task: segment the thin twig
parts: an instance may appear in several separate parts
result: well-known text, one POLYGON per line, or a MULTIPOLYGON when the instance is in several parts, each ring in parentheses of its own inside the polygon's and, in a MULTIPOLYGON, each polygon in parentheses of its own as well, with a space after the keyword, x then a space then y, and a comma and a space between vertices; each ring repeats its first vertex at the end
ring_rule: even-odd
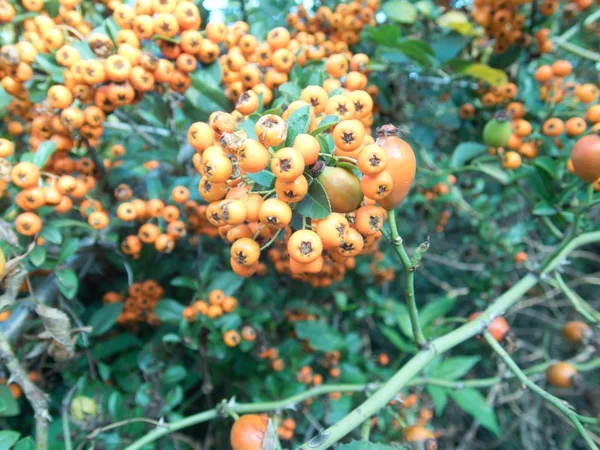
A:
POLYGON ((598 448, 585 429, 576 414, 565 402, 549 393, 530 380, 521 370, 515 362, 496 339, 487 330, 483 333, 486 341, 491 347, 505 363, 514 374, 525 386, 538 395, 544 400, 560 410, 571 421, 585 441, 590 450, 598 450, 598 448))
POLYGON ((400 259, 404 269, 404 279, 405 285, 404 287, 407 305, 409 312, 414 339, 419 347, 423 347, 427 342, 420 327, 418 311, 416 304, 414 285, 414 273, 416 269, 412 264, 410 258, 403 245, 402 239, 399 235, 396 222, 395 211, 391 210, 388 214, 392 238, 392 243, 395 250, 400 259))

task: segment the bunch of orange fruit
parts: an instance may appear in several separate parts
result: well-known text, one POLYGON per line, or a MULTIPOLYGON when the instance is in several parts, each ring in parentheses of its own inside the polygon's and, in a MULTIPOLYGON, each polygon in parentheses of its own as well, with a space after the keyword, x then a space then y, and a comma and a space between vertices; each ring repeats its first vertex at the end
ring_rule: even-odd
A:
MULTIPOLYGON (((534 30, 536 23, 541 25, 545 22, 541 18, 536 21, 536 15, 547 17, 552 16, 560 7, 558 0, 544 0, 540 2, 533 2, 529 0, 506 1, 490 0, 475 0, 471 14, 476 23, 483 27, 487 36, 494 40, 494 52, 500 54, 507 52, 511 46, 515 45, 521 47, 532 45, 535 37, 536 50, 539 55, 551 52, 553 45, 550 36, 550 29, 545 27, 539 27, 533 37, 529 33, 534 30)), ((593 0, 572 0, 565 8, 565 13, 576 13, 587 9, 593 4, 593 0)))
MULTIPOLYGON (((315 13, 311 15, 302 5, 298 5, 295 12, 290 12, 286 17, 287 24, 299 34, 304 32, 314 34, 317 38, 316 45, 322 45, 325 52, 331 44, 326 43, 327 38, 331 43, 342 42, 349 45, 353 45, 359 42, 359 34, 365 25, 375 25, 375 15, 380 6, 380 0, 369 0, 367 1, 354 1, 338 4, 334 10, 325 5, 318 7, 315 13)), ((321 49, 317 48, 311 51, 318 51, 321 49)))
POLYGON ((164 290, 157 281, 150 279, 140 282, 135 282, 129 285, 125 293, 121 293, 114 291, 108 291, 103 296, 103 302, 106 304, 123 303, 123 309, 117 319, 117 323, 125 325, 131 325, 144 322, 150 325, 159 325, 160 321, 154 313, 154 309, 158 302, 163 298, 164 290))
MULTIPOLYGON (((248 110, 237 104, 238 115, 222 112, 213 113, 208 122, 195 122, 188 130, 188 140, 197 151, 193 158, 194 165, 202 177, 198 188, 201 195, 209 204, 205 216, 231 244, 231 266, 240 276, 249 276, 256 272, 261 252, 277 240, 285 246, 286 252, 272 252, 271 257, 281 268, 299 278, 311 279, 312 274, 321 273, 328 260, 339 263, 374 249, 381 236, 380 230, 389 210, 401 202, 407 194, 415 175, 416 165, 414 153, 408 144, 398 137, 394 126, 382 127, 376 142, 367 128, 372 116, 373 103, 369 94, 361 89, 367 82, 331 95, 321 86, 309 85, 300 92, 299 99, 292 99, 283 112, 260 115, 257 101, 248 110), (316 214, 310 211, 296 215, 298 222, 293 223, 295 210, 309 194, 310 188, 318 189, 329 212, 316 214), (267 175, 275 181, 271 189, 263 190, 253 177, 267 175), (284 257, 289 265, 281 262, 284 257)), ((346 76, 349 62, 345 55, 335 54, 326 59, 325 66, 330 75, 346 76)), ((256 95, 247 91, 239 97, 248 100, 256 95)), ((330 265, 331 269, 343 273, 341 266, 330 265)))
MULTIPOLYGON (((237 299, 232 296, 226 296, 222 290, 217 289, 211 291, 208 296, 208 301, 201 299, 196 300, 189 306, 184 309, 182 313, 182 317, 189 322, 194 322, 199 315, 214 319, 219 317, 226 313, 233 312, 237 306, 237 299)), ((239 344, 239 335, 237 335, 237 339, 233 336, 231 337, 239 344)))

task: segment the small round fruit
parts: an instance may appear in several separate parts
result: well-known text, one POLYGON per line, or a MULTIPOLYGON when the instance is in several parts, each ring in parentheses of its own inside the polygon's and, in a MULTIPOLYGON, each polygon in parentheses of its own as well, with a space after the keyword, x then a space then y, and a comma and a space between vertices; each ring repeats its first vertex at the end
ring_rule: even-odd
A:
POLYGON ((429 440, 434 440, 435 436, 432 432, 423 426, 419 425, 406 426, 402 431, 402 437, 405 442, 425 442, 429 440))
POLYGON ((258 261, 260 254, 260 246, 254 239, 248 238, 241 238, 234 242, 230 251, 232 259, 238 264, 245 266, 251 266, 258 261))
POLYGON ((299 134, 295 139, 293 144, 293 148, 298 151, 302 155, 304 159, 305 165, 311 165, 315 163, 318 159, 320 151, 320 146, 318 140, 313 136, 309 134, 299 134))
POLYGON ((546 377, 548 382, 553 386, 561 388, 569 388, 574 386, 574 379, 578 373, 576 369, 570 364, 566 362, 558 362, 548 367, 546 371, 546 377))
POLYGON ((317 223, 316 231, 322 241, 325 248, 336 248, 342 245, 346 236, 347 231, 349 228, 349 223, 344 215, 337 213, 333 213, 317 223))
POLYGON ((266 419, 262 416, 253 414, 249 414, 240 417, 234 424, 231 430, 230 439, 231 446, 233 450, 262 450, 263 446, 263 442, 268 423, 266 419))
POLYGON ((378 137, 375 143, 386 151, 388 158, 388 163, 385 170, 392 176, 393 184, 392 192, 384 198, 378 201, 381 206, 388 210, 392 209, 402 202, 410 190, 416 173, 416 159, 414 151, 408 143, 398 137, 398 129, 394 126, 390 124, 382 126, 378 131, 378 137))
POLYGON ((288 252, 291 258, 302 264, 308 264, 314 261, 321 256, 323 249, 323 244, 318 234, 309 230, 299 230, 292 234, 289 239, 287 246, 288 252))
POLYGON ((260 142, 267 146, 276 146, 284 142, 287 136, 287 125, 284 120, 280 117, 272 114, 268 114, 260 118, 255 125, 255 132, 260 142))
POLYGON ((387 166, 388 160, 387 152, 377 144, 371 144, 364 147, 360 152, 357 159, 357 166, 362 173, 366 175, 375 175, 385 170, 387 166))
POLYGON ((503 155, 502 164, 503 167, 510 170, 520 167, 522 160, 520 154, 514 151, 508 151, 503 155))
POLYGON ((589 183, 596 181, 600 176, 600 136, 597 134, 591 134, 582 137, 574 144, 571 155, 571 158, 576 175, 583 180, 589 183))
POLYGON ((303 155, 292 147, 287 147, 281 149, 274 153, 271 162, 271 169, 274 175, 279 179, 285 181, 292 181, 301 176, 305 166, 303 155))
MULTIPOLYGON (((494 339, 498 342, 502 342, 510 330, 510 326, 504 317, 498 316, 489 324, 487 329, 494 339)), ((472 321, 481 315, 481 312, 477 312, 472 314, 468 317, 468 321, 472 321)))
POLYGON ((42 226, 42 221, 38 215, 34 213, 30 212, 25 212, 18 215, 15 220, 15 227, 17 232, 22 235, 27 236, 32 236, 41 230, 42 226))
POLYGON ((580 343, 589 339, 593 333, 590 327, 586 323, 578 321, 570 321, 565 324, 562 329, 562 334, 565 339, 570 342, 575 343, 580 343))
POLYGON ((223 340, 226 346, 231 347, 237 347, 241 341, 241 338, 239 332, 235 330, 228 330, 223 336, 223 340))
POLYGON ((502 147, 506 146, 512 133, 512 129, 510 121, 510 117, 505 111, 500 110, 492 120, 488 121, 484 127, 483 134, 483 140, 485 145, 493 147, 502 147))
POLYGON ((71 416, 75 419, 79 421, 84 421, 88 419, 96 417, 97 413, 97 404, 95 400, 89 397, 82 396, 78 396, 73 399, 71 403, 70 408, 71 416))
POLYGON ((351 172, 343 168, 337 167, 325 167, 322 173, 318 176, 318 180, 323 186, 328 195, 333 212, 342 213, 347 213, 355 211, 359 206, 363 198, 363 192, 362 192, 359 179, 351 172))

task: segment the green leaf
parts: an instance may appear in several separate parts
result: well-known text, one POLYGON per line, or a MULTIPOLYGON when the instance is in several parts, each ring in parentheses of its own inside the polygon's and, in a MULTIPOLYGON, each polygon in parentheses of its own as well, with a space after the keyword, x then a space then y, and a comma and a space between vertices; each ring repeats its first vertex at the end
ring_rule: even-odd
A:
POLYGON ((364 38, 364 40, 373 40, 377 44, 384 45, 388 45, 392 42, 397 41, 401 36, 401 31, 399 27, 395 25, 391 24, 379 25, 375 26, 367 26, 363 31, 361 38, 364 38))
POLYGON ((85 228, 89 230, 93 229, 85 222, 78 220, 65 218, 63 219, 52 219, 51 224, 57 232, 56 228, 67 227, 71 228, 74 227, 78 227, 85 228))
POLYGON ((473 367, 476 364, 480 361, 480 357, 476 356, 458 356, 454 357, 451 357, 445 360, 432 371, 432 376, 435 378, 440 378, 446 380, 455 380, 460 378, 467 374, 473 367))
POLYGON ((13 97, 9 94, 6 91, 1 85, 0 87, 0 117, 2 117, 5 115, 7 106, 11 102, 13 97))
POLYGON ((507 74, 502 70, 493 68, 485 64, 479 63, 469 63, 465 65, 460 64, 456 71, 458 73, 468 75, 486 82, 493 86, 499 86, 507 83, 508 79, 507 74))
POLYGON ((259 172, 254 174, 250 173, 246 174, 246 176, 256 183, 263 187, 270 188, 275 184, 276 178, 273 173, 265 169, 259 172))
POLYGON ((300 339, 308 341, 310 347, 317 351, 323 351, 325 352, 342 349, 344 341, 342 334, 335 330, 327 324, 315 321, 299 321, 294 323, 294 329, 297 336, 300 339))
POLYGON ((187 372, 183 365, 174 365, 168 367, 165 371, 162 378, 162 382, 165 384, 174 384, 179 382, 183 380, 187 377, 187 372))
POLYGON ((403 352, 414 352, 416 348, 401 335, 393 329, 389 327, 384 326, 380 326, 380 329, 383 335, 397 348, 403 352))
POLYGON ((107 18, 103 22, 101 26, 102 31, 116 44, 116 37, 120 29, 119 25, 116 22, 112 16, 107 18))
POLYGON ((40 246, 36 246, 31 252, 29 255, 29 259, 32 264, 37 267, 39 267, 45 262, 46 258, 46 251, 44 247, 40 246))
POLYGON ((36 55, 34 62, 37 66, 49 75, 54 82, 62 84, 64 80, 63 76, 64 68, 56 64, 54 57, 50 55, 40 53, 36 55))
POLYGON ((35 450, 35 445, 33 440, 30 436, 19 441, 15 446, 13 450, 35 450))
POLYGON ((348 363, 343 363, 340 365, 341 373, 340 381, 344 383, 356 383, 354 384, 366 383, 369 381, 367 375, 363 374, 359 368, 355 366, 348 363))
POLYGON ((289 117, 287 121, 288 128, 287 131, 286 146, 292 147, 295 139, 298 135, 307 133, 310 123, 310 105, 304 105, 299 108, 292 113, 289 117))
POLYGON ((557 209, 545 200, 542 200, 536 204, 532 212, 534 215, 541 216, 552 216, 558 213, 557 209))
POLYGON ((320 68, 312 68, 311 71, 308 81, 307 85, 310 86, 322 86, 325 77, 323 68, 322 67, 320 68))
POLYGON ((219 273, 215 275, 212 281, 209 285, 207 289, 210 291, 218 289, 222 290, 226 295, 232 295, 241 287, 245 280, 245 279, 239 276, 231 271, 225 271, 219 273))
POLYGON ((78 50, 80 54, 82 59, 85 60, 95 59, 96 57, 87 42, 83 41, 79 41, 73 40, 75 41, 71 41, 69 45, 70 45, 78 50))
POLYGON ((338 162, 335 167, 339 167, 343 168, 348 171, 351 172, 360 180, 362 179, 363 175, 355 164, 347 162, 338 162))
POLYGON ((515 62, 519 57, 522 51, 522 47, 518 45, 511 45, 506 52, 500 54, 496 53, 492 55, 492 56, 488 62, 491 67, 501 69, 505 68, 509 66, 515 62))
POLYGON ((444 62, 456 57, 468 44, 474 38, 471 36, 465 36, 458 33, 452 33, 435 40, 432 44, 432 47, 438 60, 444 62))
POLYGON ((488 404, 485 398, 480 392, 474 389, 464 389, 454 392, 450 392, 450 395, 460 408, 471 415, 484 427, 493 433, 494 435, 499 436, 501 431, 497 419, 494 409, 488 404))
POLYGON ((38 147, 33 157, 33 164, 39 168, 43 168, 52 154, 53 154, 56 149, 56 143, 51 141, 43 141, 38 147))
POLYGON ((70 257, 76 252, 79 247, 80 243, 80 239, 73 237, 67 239, 61 247, 57 264, 61 264, 65 263, 68 259, 70 257))
POLYGON ((44 3, 44 9, 48 14, 51 17, 56 17, 58 14, 60 5, 58 0, 46 0, 44 3))
POLYGON ((89 322, 89 326, 93 327, 91 334, 93 336, 100 336, 108 331, 116 324, 117 320, 123 309, 124 304, 119 302, 119 303, 108 304, 104 305, 92 315, 89 322))
POLYGON ((556 179, 558 176, 557 172, 557 168, 555 164, 551 158, 547 156, 538 156, 534 161, 534 166, 541 171, 545 172, 547 174, 551 177, 556 179))
POLYGON ((405 0, 393 0, 384 4, 382 8, 383 12, 387 15, 390 20, 405 24, 412 24, 416 22, 418 14, 417 8, 409 2, 405 0))
POLYGON ((171 286, 180 287, 184 287, 193 290, 197 290, 197 287, 195 282, 193 278, 185 276, 179 276, 175 278, 170 281, 171 286))
POLYGON ((73 270, 69 268, 65 268, 56 272, 58 281, 58 285, 59 289, 63 295, 69 299, 73 299, 77 293, 78 287, 78 280, 77 276, 73 270))
POLYGON ((0 450, 7 450, 11 448, 20 438, 20 434, 16 431, 8 430, 0 431, 0 450))
POLYGON ((206 113, 222 110, 228 110, 232 106, 220 87, 218 82, 215 81, 210 74, 205 73, 205 70, 196 70, 191 76, 191 87, 187 89, 184 95, 191 104, 195 108, 206 113))
POLYGON ((339 116, 335 115, 329 115, 324 117, 319 124, 310 134, 318 137, 325 131, 331 128, 339 122, 339 116))
POLYGON ((42 228, 40 235, 49 242, 53 243, 58 245, 62 243, 63 238, 61 232, 57 228, 53 226, 54 220, 52 223, 47 225, 42 228))
POLYGON ((317 219, 321 219, 325 218, 331 214, 331 205, 329 199, 325 190, 321 183, 315 178, 310 185, 307 194, 304 198, 298 205, 296 211, 303 216, 317 219))
POLYGON ((390 446, 385 444, 379 443, 375 443, 367 441, 352 441, 352 442, 338 446, 336 450, 395 450, 399 447, 394 446, 390 446))
POLYGON ((428 303, 419 311, 419 316, 422 327, 425 327, 431 323, 438 318, 443 316, 453 309, 453 308, 456 303, 456 299, 450 298, 442 298, 435 300, 428 303))
POLYGON ((155 307, 154 312, 161 321, 165 323, 178 324, 181 320, 183 311, 185 307, 180 303, 175 300, 171 299, 162 299, 155 307))
POLYGON ((392 47, 399 50, 410 59, 423 66, 429 66, 433 64, 435 52, 427 42, 420 40, 407 39, 402 41, 394 43, 392 47))
POLYGON ((287 101, 291 103, 299 98, 302 90, 298 84, 294 82, 287 82, 279 86, 278 90, 287 101))
POLYGON ((548 203, 552 203, 554 196, 554 190, 552 189, 552 178, 548 175, 546 171, 534 166, 527 169, 527 180, 529 189, 535 193, 539 198, 543 199, 548 203))
POLYGON ((449 390, 445 388, 439 387, 440 386, 427 385, 426 388, 427 391, 432 398, 435 407, 436 415, 440 416, 443 412, 447 403, 448 399, 448 394, 449 390))
POLYGON ((16 416, 20 414, 20 407, 19 403, 15 400, 8 386, 4 384, 0 384, 0 417, 9 417, 16 416))
POLYGON ((496 165, 492 164, 477 164, 477 170, 487 174, 498 181, 502 184, 508 184, 509 180, 508 174, 501 168, 496 165))
POLYGON ((451 159, 450 166, 454 168, 460 167, 470 160, 478 156, 487 151, 488 147, 480 143, 474 142, 463 142, 457 146, 453 152, 451 159))
POLYGON ((150 199, 157 199, 161 198, 164 189, 159 176, 147 176, 146 179, 146 184, 147 194, 150 199))
POLYGON ((320 147, 320 152, 328 155, 332 155, 334 153, 334 149, 333 145, 330 145, 330 143, 328 139, 324 135, 320 135, 316 137, 320 147))

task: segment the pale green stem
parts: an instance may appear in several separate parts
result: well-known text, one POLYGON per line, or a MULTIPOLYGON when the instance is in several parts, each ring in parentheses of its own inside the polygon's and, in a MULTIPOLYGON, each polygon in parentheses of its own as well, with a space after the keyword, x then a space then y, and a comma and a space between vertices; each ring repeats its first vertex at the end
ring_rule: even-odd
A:
POLYGON ((487 342, 524 386, 558 409, 571 421, 586 443, 589 450, 598 450, 598 448, 585 429, 573 410, 567 406, 567 403, 549 393, 534 383, 524 374, 516 363, 504 349, 500 343, 496 341, 490 333, 486 331, 483 336, 487 342))

